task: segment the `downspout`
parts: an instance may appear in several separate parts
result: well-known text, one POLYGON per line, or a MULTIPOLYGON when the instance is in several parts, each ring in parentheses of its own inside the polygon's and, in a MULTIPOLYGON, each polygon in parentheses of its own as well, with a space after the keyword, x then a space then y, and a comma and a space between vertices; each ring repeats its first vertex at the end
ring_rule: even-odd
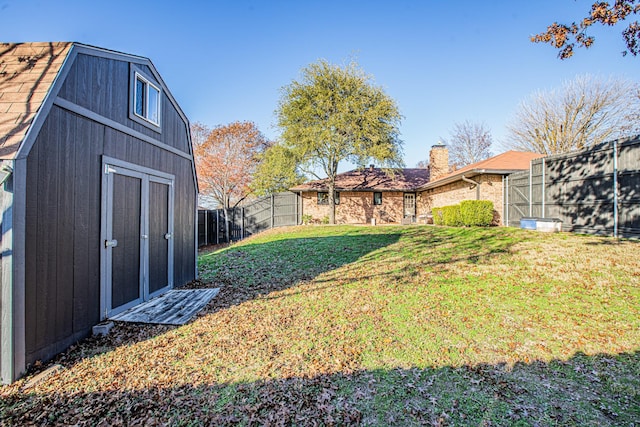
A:
POLYGON ((466 178, 463 174, 461 177, 463 181, 464 181, 473 185, 476 189, 476 200, 480 200, 480 184, 477 182, 468 178, 466 178))

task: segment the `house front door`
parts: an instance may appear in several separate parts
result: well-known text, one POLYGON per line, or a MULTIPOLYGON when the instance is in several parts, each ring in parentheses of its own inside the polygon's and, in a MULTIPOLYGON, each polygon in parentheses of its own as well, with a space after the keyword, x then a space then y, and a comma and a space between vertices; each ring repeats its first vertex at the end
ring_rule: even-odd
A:
POLYGON ((149 299, 171 288, 173 275, 173 178, 162 173, 111 159, 106 159, 103 163, 101 261, 101 319, 107 318, 149 299))
POLYGON ((416 193, 404 193, 403 214, 403 219, 407 220, 408 218, 412 223, 415 219, 416 215, 416 193))

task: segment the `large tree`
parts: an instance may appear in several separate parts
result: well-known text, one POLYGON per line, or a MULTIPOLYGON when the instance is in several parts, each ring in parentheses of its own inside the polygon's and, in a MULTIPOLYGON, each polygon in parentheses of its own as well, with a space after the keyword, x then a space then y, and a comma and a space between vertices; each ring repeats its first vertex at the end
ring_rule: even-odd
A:
MULTIPOLYGON (((558 55, 562 60, 571 57, 574 53, 574 46, 589 48, 595 41, 595 37, 587 34, 588 28, 595 24, 600 24, 608 26, 614 26, 622 21, 626 21, 630 16, 640 14, 640 0, 615 0, 612 4, 601 1, 594 2, 591 6, 591 11, 581 21, 568 24, 560 24, 555 22, 549 26, 545 32, 532 36, 530 41, 548 43, 560 50, 558 55)), ((640 24, 636 20, 626 25, 622 33, 627 49, 623 51, 623 55, 630 53, 635 57, 640 51, 640 24)))
POLYGON ((250 184, 252 176, 260 159, 260 154, 269 147, 270 143, 252 122, 234 122, 227 125, 214 127, 209 133, 206 139, 194 147, 195 158, 201 193, 214 200, 223 208, 227 209, 235 206, 247 197, 250 192, 250 184))
POLYGON ((191 137, 193 145, 197 147, 197 146, 202 145, 206 141, 209 136, 211 132, 211 128, 205 124, 200 122, 195 122, 190 124, 191 137))
POLYGON ((330 211, 329 216, 330 223, 335 223, 335 180, 340 162, 348 161, 362 167, 373 160, 383 167, 402 167, 402 142, 399 138, 399 127, 401 116, 394 100, 373 83, 373 79, 352 62, 343 67, 321 60, 302 69, 300 80, 296 80, 284 87, 276 113, 284 144, 292 152, 301 171, 321 179, 320 174, 325 174, 328 183, 330 211))
POLYGON ((484 123, 465 121, 455 123, 450 132, 449 139, 444 141, 448 146, 449 150, 449 163, 457 167, 461 167, 481 161, 491 157, 492 154, 490 150, 492 143, 492 139, 491 132, 484 123))
POLYGON ((640 127, 639 112, 638 84, 620 79, 601 80, 592 76, 579 76, 573 80, 566 82, 559 89, 547 91, 538 91, 521 103, 512 121, 508 126, 508 136, 507 145, 511 148, 536 152, 544 154, 553 154, 582 149, 611 139, 636 133, 640 127))

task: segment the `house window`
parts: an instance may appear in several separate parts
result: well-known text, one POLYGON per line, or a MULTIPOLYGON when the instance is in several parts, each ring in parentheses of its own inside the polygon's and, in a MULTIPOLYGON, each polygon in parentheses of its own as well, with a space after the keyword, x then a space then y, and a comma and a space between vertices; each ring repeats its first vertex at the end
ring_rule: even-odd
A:
MULTIPOLYGON (((329 205, 329 196, 328 198, 329 193, 327 192, 318 192, 317 195, 317 204, 320 205, 329 205)), ((340 194, 339 192, 335 192, 335 196, 334 198, 336 206, 340 204, 340 194)))
POLYGON ((373 204, 376 205, 382 205, 382 192, 374 192, 373 195, 373 204))
POLYGON ((134 75, 133 94, 133 112, 135 116, 153 125, 158 126, 160 125, 161 90, 156 85, 139 73, 135 71, 134 75))

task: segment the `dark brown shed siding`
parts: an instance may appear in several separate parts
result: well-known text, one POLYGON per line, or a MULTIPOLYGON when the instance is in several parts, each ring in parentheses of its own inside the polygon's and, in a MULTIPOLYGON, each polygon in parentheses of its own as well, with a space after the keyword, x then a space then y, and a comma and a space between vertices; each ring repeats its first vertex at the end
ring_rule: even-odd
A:
MULTIPOLYGON (((180 286, 195 278, 195 190, 191 161, 54 105, 44 123, 27 158, 26 241, 26 270, 25 274, 26 310, 26 363, 32 363, 39 359, 48 359, 88 333, 100 318, 100 267, 101 167, 103 155, 175 175, 174 262, 174 286, 180 286)), ((128 98, 129 70, 127 62, 79 55, 59 96, 180 149, 188 150, 188 137, 186 125, 167 98, 163 97, 163 132, 159 134, 128 119, 128 98)))
POLYGON ((174 250, 174 282, 177 286, 194 279, 195 255, 194 245, 195 209, 195 187, 190 160, 174 155, 149 144, 141 143, 138 139, 109 128, 105 128, 104 155, 175 175, 174 250))
MULTIPOLYGON (((129 114, 129 89, 130 67, 128 62, 104 58, 99 58, 79 53, 61 89, 58 96, 124 125, 187 153, 189 152, 188 141, 185 137, 187 131, 185 123, 173 106, 164 90, 162 95, 161 108, 161 120, 162 132, 159 133, 130 119, 129 114)), ((137 65, 151 80, 158 84, 149 68, 145 66, 137 65)))

